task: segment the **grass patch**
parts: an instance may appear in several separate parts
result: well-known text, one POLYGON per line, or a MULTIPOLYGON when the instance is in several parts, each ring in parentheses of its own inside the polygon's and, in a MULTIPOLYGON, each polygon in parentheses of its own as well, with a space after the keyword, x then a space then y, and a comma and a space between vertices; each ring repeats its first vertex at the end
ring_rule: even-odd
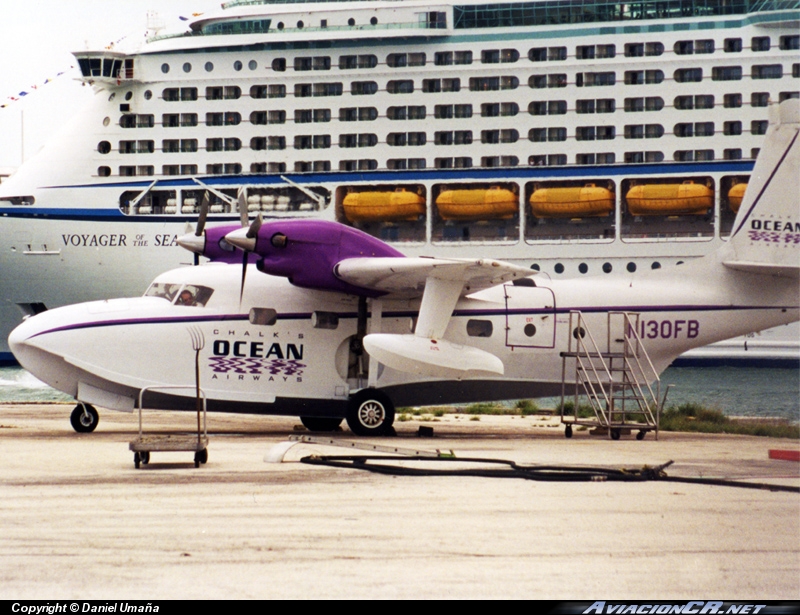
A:
POLYGON ((696 403, 685 403, 678 406, 670 406, 661 414, 660 423, 660 429, 666 431, 675 431, 709 433, 719 433, 800 439, 800 426, 791 424, 786 421, 780 421, 764 419, 732 419, 724 415, 721 410, 706 407, 696 403))
POLYGON ((522 416, 526 416, 540 413, 540 409, 535 401, 527 399, 522 399, 517 401, 514 407, 522 416))
MULTIPOLYGON (((593 408, 588 404, 580 403, 578 407, 577 417, 581 419, 596 418, 593 408)), ((563 410, 559 406, 559 412, 563 412, 564 415, 569 416, 574 416, 574 401, 566 401, 563 405, 563 410)))

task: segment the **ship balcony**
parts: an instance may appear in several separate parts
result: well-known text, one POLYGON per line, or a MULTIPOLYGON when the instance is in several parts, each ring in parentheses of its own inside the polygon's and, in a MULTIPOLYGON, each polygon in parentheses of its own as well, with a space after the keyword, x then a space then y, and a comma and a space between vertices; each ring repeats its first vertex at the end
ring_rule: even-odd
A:
POLYGON ((105 83, 116 85, 137 81, 134 66, 134 59, 123 53, 109 50, 96 51, 74 52, 75 57, 78 61, 81 73, 81 81, 88 84, 99 83, 105 83))

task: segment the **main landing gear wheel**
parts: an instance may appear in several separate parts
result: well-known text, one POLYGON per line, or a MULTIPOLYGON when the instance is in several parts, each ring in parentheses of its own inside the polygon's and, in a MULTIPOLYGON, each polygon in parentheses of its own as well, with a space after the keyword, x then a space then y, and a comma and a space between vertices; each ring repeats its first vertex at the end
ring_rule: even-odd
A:
POLYGON ((353 395, 350 399, 347 411, 347 423, 353 433, 362 436, 377 436, 388 435, 392 433, 392 426, 395 415, 395 411, 392 401, 383 393, 373 389, 365 389, 353 395))
POLYGON ((302 423, 309 431, 316 432, 329 432, 334 431, 338 428, 342 421, 342 418, 333 418, 307 417, 301 416, 300 419, 302 423))
POLYGON ((94 407, 88 404, 79 403, 73 410, 71 414, 70 421, 74 430, 79 433, 89 433, 94 431, 99 421, 99 417, 98 413, 94 407))

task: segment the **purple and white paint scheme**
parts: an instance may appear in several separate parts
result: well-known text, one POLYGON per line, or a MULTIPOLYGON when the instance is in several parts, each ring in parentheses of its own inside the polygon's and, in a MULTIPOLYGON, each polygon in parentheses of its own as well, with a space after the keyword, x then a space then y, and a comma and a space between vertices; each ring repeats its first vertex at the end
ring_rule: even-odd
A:
MULTIPOLYGON (((157 277, 144 297, 87 303, 51 310, 28 318, 8 339, 19 362, 37 377, 83 403, 131 411, 142 387, 193 385, 195 353, 189 329, 203 338, 200 381, 210 410, 297 415, 312 429, 332 429, 344 418, 357 434, 380 435, 390 431, 396 405, 423 405, 557 395, 562 391, 564 353, 590 329, 594 338, 614 342, 630 336, 647 349, 655 378, 681 353, 730 337, 798 321, 800 315, 800 245, 794 238, 800 230, 800 101, 791 99, 782 103, 760 154, 731 238, 719 251, 671 270, 615 277, 557 281, 515 265, 491 259, 410 258, 366 234, 334 223, 315 221, 282 221, 206 230, 202 248, 199 237, 185 241, 215 262, 172 270, 157 277), (638 315, 627 331, 613 329, 611 316, 620 312, 638 315), (247 263, 220 245, 234 246, 248 254, 247 263), (763 241, 760 232, 777 233, 778 241, 763 241), (574 326, 575 312, 580 312, 583 325, 574 326)), ((147 407, 191 409, 194 401, 190 395, 158 394, 147 407)))

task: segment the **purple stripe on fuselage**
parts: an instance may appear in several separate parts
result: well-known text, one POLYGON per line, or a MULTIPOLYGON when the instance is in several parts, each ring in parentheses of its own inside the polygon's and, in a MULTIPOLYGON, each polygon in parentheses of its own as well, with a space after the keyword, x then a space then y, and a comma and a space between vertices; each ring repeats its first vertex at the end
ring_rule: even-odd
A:
MULTIPOLYGON (((646 306, 632 307, 628 306, 568 308, 549 309, 545 308, 477 310, 455 310, 453 317, 484 316, 530 315, 543 314, 547 315, 558 314, 569 314, 572 310, 585 313, 627 312, 634 313, 685 312, 734 311, 777 310, 796 309, 800 306, 737 306, 680 305, 676 306, 646 306)), ((249 321, 249 314, 225 314, 225 315, 158 318, 148 319, 123 319, 74 324, 57 327, 36 333, 30 339, 46 334, 65 331, 125 325, 142 325, 211 322, 228 322, 249 321)), ((277 320, 310 320, 313 314, 309 312, 287 313, 277 315, 277 320)), ((419 311, 410 310, 406 311, 383 312, 382 317, 392 318, 417 316, 419 311)), ((341 319, 357 319, 357 312, 341 312, 336 315, 341 319)), ((370 311, 367 317, 371 317, 370 311)))

